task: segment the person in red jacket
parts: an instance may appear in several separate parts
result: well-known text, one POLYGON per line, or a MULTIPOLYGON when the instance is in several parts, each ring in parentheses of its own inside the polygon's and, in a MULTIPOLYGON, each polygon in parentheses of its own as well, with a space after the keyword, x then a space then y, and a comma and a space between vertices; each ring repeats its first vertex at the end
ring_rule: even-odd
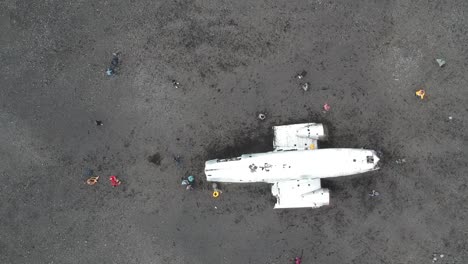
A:
POLYGON ((117 177, 112 175, 112 177, 111 175, 109 179, 110 181, 112 186, 115 187, 119 186, 121 183, 121 181, 117 179, 117 177))
POLYGON ((301 264, 302 262, 302 258, 300 257, 295 257, 294 261, 296 262, 293 264, 301 264))

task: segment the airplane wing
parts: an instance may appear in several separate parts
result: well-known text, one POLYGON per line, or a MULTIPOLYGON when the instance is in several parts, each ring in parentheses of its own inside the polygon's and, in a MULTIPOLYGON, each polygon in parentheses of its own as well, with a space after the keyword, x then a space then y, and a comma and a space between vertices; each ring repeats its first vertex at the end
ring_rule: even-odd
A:
POLYGON ((315 208, 327 205, 329 204, 329 190, 321 188, 320 178, 314 179, 294 180, 284 181, 280 181, 273 184, 272 189, 272 194, 276 197, 277 201, 274 208, 276 209, 283 208, 304 208, 306 207, 315 208))
POLYGON ((303 124, 298 124, 278 126, 273 126, 274 134, 274 138, 273 143, 274 151, 301 150, 315 149, 318 148, 317 141, 326 139, 326 128, 322 124, 310 123, 301 123, 303 124))

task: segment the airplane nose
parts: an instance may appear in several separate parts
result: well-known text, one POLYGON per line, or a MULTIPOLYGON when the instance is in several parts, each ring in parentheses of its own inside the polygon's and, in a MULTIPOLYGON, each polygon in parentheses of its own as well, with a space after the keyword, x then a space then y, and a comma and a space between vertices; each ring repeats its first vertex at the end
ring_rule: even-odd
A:
POLYGON ((381 159, 377 156, 378 155, 374 153, 373 158, 374 156, 374 164, 377 164, 380 160, 381 159))
POLYGON ((377 155, 375 151, 373 154, 373 160, 374 166, 377 170, 379 167, 379 163, 380 159, 377 155))

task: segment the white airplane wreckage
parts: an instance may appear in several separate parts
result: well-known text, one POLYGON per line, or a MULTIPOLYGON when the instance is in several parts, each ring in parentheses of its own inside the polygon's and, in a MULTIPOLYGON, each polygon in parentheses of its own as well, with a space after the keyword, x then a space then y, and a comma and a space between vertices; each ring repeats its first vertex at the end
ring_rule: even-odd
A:
POLYGON ((289 125, 274 126, 273 151, 264 153, 246 154, 236 158, 208 160, 205 164, 205 173, 208 181, 213 182, 238 183, 246 183, 263 182, 272 184, 272 194, 276 197, 277 201, 274 208, 316 208, 329 205, 329 190, 321 187, 321 178, 328 178, 354 175, 379 169, 379 158, 374 150, 342 148, 318 149, 318 140, 327 140, 327 130, 322 124, 310 123, 289 125))

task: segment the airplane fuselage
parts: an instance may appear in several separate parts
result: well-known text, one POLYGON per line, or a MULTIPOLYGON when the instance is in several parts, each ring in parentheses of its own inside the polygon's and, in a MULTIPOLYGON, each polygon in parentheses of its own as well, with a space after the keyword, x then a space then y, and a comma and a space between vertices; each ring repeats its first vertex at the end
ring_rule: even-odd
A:
POLYGON ((217 182, 242 182, 246 183, 259 182, 274 183, 279 181, 298 180, 347 176, 372 171, 378 169, 378 163, 379 159, 374 150, 358 149, 337 148, 335 149, 318 149, 312 150, 278 151, 244 155, 235 158, 210 160, 205 163, 205 172, 208 181, 217 182))

